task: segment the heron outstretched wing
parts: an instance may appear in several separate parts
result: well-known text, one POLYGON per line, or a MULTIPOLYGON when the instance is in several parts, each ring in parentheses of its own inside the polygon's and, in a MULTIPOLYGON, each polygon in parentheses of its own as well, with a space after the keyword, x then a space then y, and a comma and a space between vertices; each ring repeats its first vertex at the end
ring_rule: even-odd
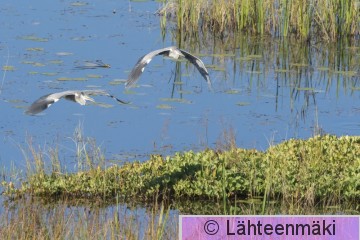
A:
POLYGON ((48 94, 41 97, 31 104, 31 106, 27 109, 25 113, 31 115, 33 115, 41 112, 45 110, 55 102, 56 102, 55 99, 49 98, 48 97, 52 94, 48 94))
POLYGON ((153 57, 157 56, 158 55, 168 54, 169 50, 170 52, 171 47, 166 47, 168 48, 159 49, 151 52, 139 58, 139 59, 131 71, 128 77, 128 79, 125 85, 126 89, 127 88, 133 87, 135 83, 136 83, 140 76, 143 72, 145 67, 149 64, 153 57))
POLYGON ((170 46, 172 47, 168 47, 161 49, 156 50, 149 53, 141 57, 135 65, 128 77, 128 79, 125 85, 126 88, 129 88, 133 86, 137 81, 147 65, 152 59, 154 57, 157 55, 164 55, 169 56, 173 58, 176 58, 180 56, 184 57, 194 65, 207 82, 210 89, 212 89, 211 83, 208 72, 204 64, 200 59, 193 55, 183 50, 178 48, 175 46, 170 46), (172 51, 171 53, 170 55, 170 51, 172 51))
POLYGON ((112 98, 117 101, 123 104, 129 104, 130 102, 125 101, 121 100, 113 95, 104 90, 84 90, 80 92, 84 93, 86 95, 92 95, 96 96, 97 95, 107 96, 112 98))
POLYGON ((209 74, 202 60, 195 56, 181 49, 178 49, 184 56, 187 60, 191 62, 198 70, 202 76, 203 76, 207 83, 210 89, 212 89, 211 80, 210 82, 209 74))
POLYGON ((65 91, 56 93, 48 94, 41 97, 31 104, 29 108, 27 109, 25 113, 30 115, 34 115, 39 113, 45 110, 53 104, 62 98, 76 102, 82 105, 85 105, 86 100, 93 101, 95 101, 93 99, 88 96, 95 95, 101 95, 110 97, 123 104, 127 104, 130 102, 126 102, 121 100, 110 94, 104 90, 68 90, 70 91, 65 91))

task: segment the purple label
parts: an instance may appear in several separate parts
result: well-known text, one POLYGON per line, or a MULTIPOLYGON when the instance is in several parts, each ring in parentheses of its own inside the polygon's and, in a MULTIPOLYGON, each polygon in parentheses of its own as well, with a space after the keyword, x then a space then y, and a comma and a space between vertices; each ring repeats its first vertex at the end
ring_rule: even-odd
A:
POLYGON ((269 216, 194 216, 180 215, 180 227, 179 231, 180 239, 186 240, 195 239, 260 239, 335 239, 359 240, 359 216, 269 216))

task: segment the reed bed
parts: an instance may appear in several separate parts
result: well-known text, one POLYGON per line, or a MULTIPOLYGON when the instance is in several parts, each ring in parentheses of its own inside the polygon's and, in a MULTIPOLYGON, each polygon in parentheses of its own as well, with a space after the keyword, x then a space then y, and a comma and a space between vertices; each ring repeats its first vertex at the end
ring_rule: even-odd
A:
POLYGON ((158 12, 164 16, 161 20, 162 27, 166 27, 166 17, 174 18, 178 29, 184 32, 210 31, 222 36, 232 32, 245 32, 263 36, 266 35, 286 37, 292 35, 294 35, 304 40, 308 40, 319 37, 324 40, 329 41, 333 41, 346 36, 359 36, 360 26, 360 16, 359 12, 360 4, 357 0, 277 0, 261 0, 257 1, 241 0, 168 0, 158 12))

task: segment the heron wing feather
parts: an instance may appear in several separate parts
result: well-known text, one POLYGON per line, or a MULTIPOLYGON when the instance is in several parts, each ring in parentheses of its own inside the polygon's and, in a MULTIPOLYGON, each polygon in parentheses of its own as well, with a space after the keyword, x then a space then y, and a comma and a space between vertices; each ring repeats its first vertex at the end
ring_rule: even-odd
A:
POLYGON ((211 82, 210 80, 208 71, 205 66, 201 59, 181 49, 179 49, 186 59, 192 63, 195 66, 206 81, 211 89, 211 82))
POLYGON ((154 57, 158 55, 165 55, 169 53, 171 47, 166 47, 168 48, 159 49, 151 52, 145 55, 140 58, 139 59, 130 73, 128 77, 128 79, 125 85, 126 88, 129 88, 134 86, 134 85, 137 81, 147 65, 152 59, 154 57))

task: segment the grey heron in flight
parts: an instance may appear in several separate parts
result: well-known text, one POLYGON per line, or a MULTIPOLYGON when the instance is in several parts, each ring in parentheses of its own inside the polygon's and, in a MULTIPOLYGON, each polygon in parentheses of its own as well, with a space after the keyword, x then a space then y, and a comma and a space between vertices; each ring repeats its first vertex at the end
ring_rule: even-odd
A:
POLYGON ((198 70, 207 83, 209 88, 212 89, 210 80, 208 72, 202 60, 191 54, 185 51, 174 46, 170 46, 165 48, 156 50, 149 53, 141 57, 136 64, 130 73, 124 87, 128 88, 133 87, 137 81, 147 65, 151 61, 154 56, 161 55, 166 56, 172 58, 176 60, 183 57, 192 63, 198 70))
POLYGON ((43 96, 38 99, 34 102, 32 104, 26 111, 25 113, 30 115, 34 115, 39 113, 45 110, 53 104, 62 98, 75 102, 79 103, 81 105, 85 105, 87 100, 88 101, 95 102, 93 98, 89 97, 92 95, 96 96, 99 95, 106 96, 110 97, 123 104, 128 104, 128 102, 123 101, 110 94, 104 90, 68 90, 70 91, 66 91, 49 94, 43 96))

